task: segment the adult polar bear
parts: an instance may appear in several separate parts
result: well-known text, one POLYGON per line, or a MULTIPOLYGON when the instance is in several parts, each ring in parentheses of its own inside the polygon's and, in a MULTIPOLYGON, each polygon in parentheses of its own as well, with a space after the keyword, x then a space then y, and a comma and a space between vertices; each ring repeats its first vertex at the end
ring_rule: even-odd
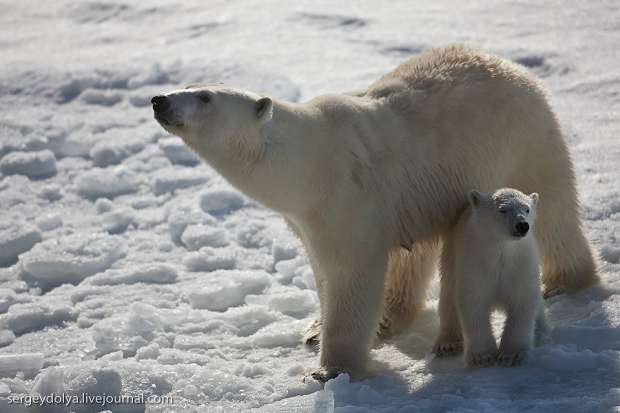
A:
MULTIPOLYGON (((156 118, 168 132, 179 136, 233 185, 270 208, 279 211, 303 241, 314 271, 320 300, 321 367, 312 375, 323 381, 344 370, 355 376, 363 375, 370 347, 381 318, 382 332, 387 335, 407 327, 423 304, 425 293, 443 237, 449 237, 456 220, 467 205, 467 195, 472 188, 490 192, 499 187, 513 187, 527 193, 540 192, 539 223, 535 235, 540 252, 547 295, 575 291, 597 282, 595 259, 581 228, 574 173, 566 144, 542 86, 525 69, 500 58, 470 51, 459 46, 429 51, 406 62, 370 86, 366 91, 353 95, 325 95, 301 104, 261 97, 253 93, 219 86, 185 89, 152 98, 156 118)), ((450 340, 449 328, 439 339, 450 340)))

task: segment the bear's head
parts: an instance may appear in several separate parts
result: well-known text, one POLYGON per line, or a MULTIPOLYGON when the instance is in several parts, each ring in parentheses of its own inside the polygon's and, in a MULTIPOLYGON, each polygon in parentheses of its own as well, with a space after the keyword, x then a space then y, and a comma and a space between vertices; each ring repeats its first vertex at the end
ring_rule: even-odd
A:
POLYGON ((218 86, 190 87, 156 96, 152 98, 154 117, 165 130, 180 137, 191 148, 235 187, 266 206, 281 212, 299 211, 310 206, 307 194, 298 184, 300 175, 307 172, 305 168, 292 168, 293 159, 304 159, 305 152, 291 138, 300 128, 294 122, 286 122, 296 116, 286 109, 281 102, 250 92, 217 85, 218 86), (287 188, 300 188, 293 195, 287 188))
POLYGON ((169 132, 182 138, 186 144, 209 162, 216 161, 223 161, 231 155, 250 162, 258 160, 264 154, 267 131, 272 120, 273 108, 272 100, 249 92, 221 86, 191 87, 181 90, 174 91, 153 97, 151 101, 155 119, 169 132))
POLYGON ((517 190, 509 188, 505 188, 495 191, 492 195, 474 190, 469 193, 469 200, 474 214, 478 222, 489 235, 497 239, 504 240, 518 240, 528 235, 533 227, 536 215, 536 208, 538 203, 539 197, 538 193, 533 193, 528 196, 517 190))

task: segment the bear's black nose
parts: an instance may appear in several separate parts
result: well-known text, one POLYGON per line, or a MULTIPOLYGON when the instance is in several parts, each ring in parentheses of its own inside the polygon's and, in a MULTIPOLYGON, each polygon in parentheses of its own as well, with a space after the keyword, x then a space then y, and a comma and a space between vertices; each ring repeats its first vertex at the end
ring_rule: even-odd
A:
POLYGON ((517 235, 522 236, 526 235, 529 230, 529 224, 526 222, 520 222, 515 225, 515 228, 517 235))
POLYGON ((156 112, 163 112, 167 110, 170 106, 169 100, 164 96, 159 95, 159 96, 152 97, 151 102, 153 106, 153 110, 156 112))

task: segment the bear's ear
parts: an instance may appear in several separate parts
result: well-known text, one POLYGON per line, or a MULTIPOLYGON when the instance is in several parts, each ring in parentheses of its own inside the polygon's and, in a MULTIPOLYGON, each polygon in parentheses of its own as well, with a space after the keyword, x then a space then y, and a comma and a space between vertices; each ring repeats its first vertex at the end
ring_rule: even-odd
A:
POLYGON ((531 193, 529 196, 534 206, 537 205, 537 204, 539 200, 539 194, 537 193, 531 193))
POLYGON ((472 190, 469 194, 469 201, 473 207, 478 207, 482 201, 486 198, 486 194, 483 193, 475 190, 472 190))
POLYGON ((262 121, 266 121, 272 118, 272 108, 273 104, 271 99, 267 97, 259 98, 255 103, 255 111, 256 117, 262 121))

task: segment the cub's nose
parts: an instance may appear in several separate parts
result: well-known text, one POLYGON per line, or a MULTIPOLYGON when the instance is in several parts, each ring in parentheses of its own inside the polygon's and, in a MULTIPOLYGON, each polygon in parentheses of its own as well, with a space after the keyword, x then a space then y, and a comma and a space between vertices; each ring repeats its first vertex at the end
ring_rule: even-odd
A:
POLYGON ((152 97, 151 102, 153 106, 153 110, 156 112, 163 112, 170 108, 170 103, 167 97, 160 95, 159 96, 152 97))
POLYGON ((515 230, 517 235, 521 236, 525 236, 529 230, 529 224, 526 222, 520 222, 515 225, 515 230))

